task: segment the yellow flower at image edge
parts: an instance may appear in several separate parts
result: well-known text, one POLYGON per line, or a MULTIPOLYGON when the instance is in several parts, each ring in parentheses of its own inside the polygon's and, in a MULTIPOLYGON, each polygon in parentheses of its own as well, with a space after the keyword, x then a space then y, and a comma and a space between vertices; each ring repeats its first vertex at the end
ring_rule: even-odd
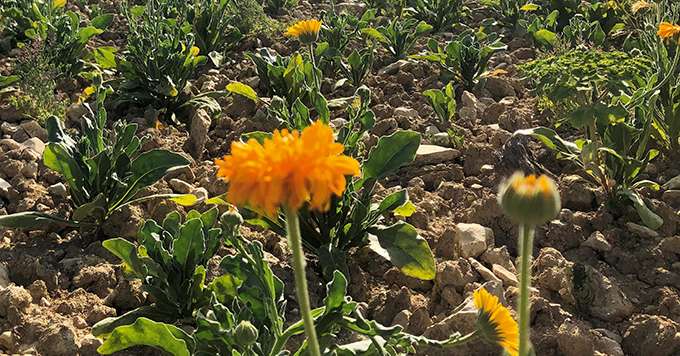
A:
POLYGON ((314 42, 318 39, 318 35, 321 27, 321 21, 314 19, 306 20, 300 21, 289 27, 285 33, 285 36, 294 37, 306 44, 309 44, 314 42))
POLYGON ((519 224, 538 225, 546 222, 554 218, 559 212, 561 208, 561 203, 559 193, 555 184, 550 178, 544 175, 539 176, 533 175, 524 176, 524 174, 517 172, 501 184, 498 195, 498 201, 504 212, 510 219, 519 224))
POLYGON ((357 176, 361 173, 359 163, 353 158, 343 155, 344 146, 334 141, 332 129, 318 120, 300 133, 296 131, 290 132, 288 130, 274 131, 271 138, 265 139, 262 144, 253 138, 245 142, 233 142, 231 148, 231 154, 215 161, 218 168, 217 176, 224 178, 229 184, 226 200, 238 206, 247 205, 273 218, 279 207, 286 207, 297 210, 308 201, 314 210, 325 210, 329 208, 332 195, 340 196, 345 190, 346 176, 357 176))
POLYGON ((494 296, 484 289, 480 288, 474 292, 473 298, 475 306, 478 310, 478 325, 483 339, 498 344, 511 356, 517 356, 519 353, 519 330, 518 325, 511 315, 509 310, 500 303, 498 297, 494 296))
POLYGON ((680 25, 677 25, 666 22, 659 23, 657 35, 663 39, 666 39, 671 38, 675 36, 680 33, 680 25))

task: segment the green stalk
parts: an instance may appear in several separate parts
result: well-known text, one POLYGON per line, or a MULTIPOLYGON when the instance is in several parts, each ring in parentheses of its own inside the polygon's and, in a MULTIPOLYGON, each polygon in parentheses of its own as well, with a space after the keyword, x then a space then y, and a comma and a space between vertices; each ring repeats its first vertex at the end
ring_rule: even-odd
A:
POLYGON ((518 309, 519 309, 519 356, 525 356, 529 355, 530 345, 530 296, 531 268, 530 264, 532 256, 534 231, 535 227, 531 225, 520 224, 519 227, 521 258, 520 263, 520 297, 518 309))
POLYGON ((293 255, 293 265, 297 297, 304 325, 310 355, 315 356, 320 356, 321 354, 311 311, 307 282, 305 272, 305 261, 302 247, 298 215, 296 211, 288 207, 284 207, 284 213, 286 217, 286 224, 289 246, 293 255))

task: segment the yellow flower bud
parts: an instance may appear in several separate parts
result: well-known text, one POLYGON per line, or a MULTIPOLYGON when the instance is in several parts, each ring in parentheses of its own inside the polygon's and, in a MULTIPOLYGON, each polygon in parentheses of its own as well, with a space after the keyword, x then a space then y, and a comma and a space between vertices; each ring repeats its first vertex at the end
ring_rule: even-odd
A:
POLYGON ((535 226, 546 222, 556 217, 561 208, 560 196, 554 181, 545 175, 538 176, 534 175, 524 176, 522 172, 517 172, 502 183, 499 189, 498 198, 499 203, 506 215, 515 223, 535 226))

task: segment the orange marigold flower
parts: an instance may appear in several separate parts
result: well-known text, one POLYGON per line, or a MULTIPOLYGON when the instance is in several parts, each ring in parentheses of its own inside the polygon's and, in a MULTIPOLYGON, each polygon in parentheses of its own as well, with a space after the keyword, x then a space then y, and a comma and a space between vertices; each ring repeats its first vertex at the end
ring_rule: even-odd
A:
POLYGON ((680 34, 680 25, 670 24, 672 23, 666 22, 662 22, 660 25, 659 23, 657 35, 663 39, 667 39, 676 36, 679 32, 680 34))
POLYGON ((361 173, 359 163, 353 158, 343 155, 344 145, 335 142, 332 129, 319 120, 301 132, 296 131, 290 132, 286 129, 274 131, 271 138, 265 139, 262 144, 253 138, 245 142, 233 142, 231 148, 231 154, 215 161, 218 168, 217 176, 224 178, 229 184, 227 200, 236 205, 247 205, 271 217, 275 215, 278 208, 283 206, 293 209, 298 209, 308 201, 314 210, 325 210, 329 208, 332 195, 340 196, 344 192, 346 184, 346 176, 357 176, 361 173))
POLYGON ((306 20, 300 21, 289 27, 285 33, 285 36, 294 37, 306 44, 309 44, 314 42, 318 39, 318 35, 322 24, 320 20, 312 19, 310 20, 306 20))
POLYGON ((481 334, 483 339, 501 346, 510 356, 517 356, 519 353, 519 330, 518 325, 511 315, 509 310, 499 302, 499 298, 491 294, 482 287, 474 292, 473 297, 475 306, 478 310, 478 329, 481 334))

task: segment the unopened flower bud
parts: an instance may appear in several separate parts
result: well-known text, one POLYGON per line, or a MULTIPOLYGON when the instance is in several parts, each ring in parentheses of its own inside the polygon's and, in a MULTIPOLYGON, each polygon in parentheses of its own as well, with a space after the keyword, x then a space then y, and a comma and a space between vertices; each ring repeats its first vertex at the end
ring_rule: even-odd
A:
POLYGON ((538 176, 534 175, 524 176, 524 174, 517 172, 501 184, 498 195, 498 201, 505 214, 515 223, 535 226, 546 222, 556 217, 561 208, 561 205, 559 193, 553 180, 544 175, 538 176))
POLYGON ((237 342, 241 345, 245 346, 249 346, 253 344, 257 341, 259 334, 258 329, 249 321, 243 319, 236 327, 234 332, 234 336, 237 342))

